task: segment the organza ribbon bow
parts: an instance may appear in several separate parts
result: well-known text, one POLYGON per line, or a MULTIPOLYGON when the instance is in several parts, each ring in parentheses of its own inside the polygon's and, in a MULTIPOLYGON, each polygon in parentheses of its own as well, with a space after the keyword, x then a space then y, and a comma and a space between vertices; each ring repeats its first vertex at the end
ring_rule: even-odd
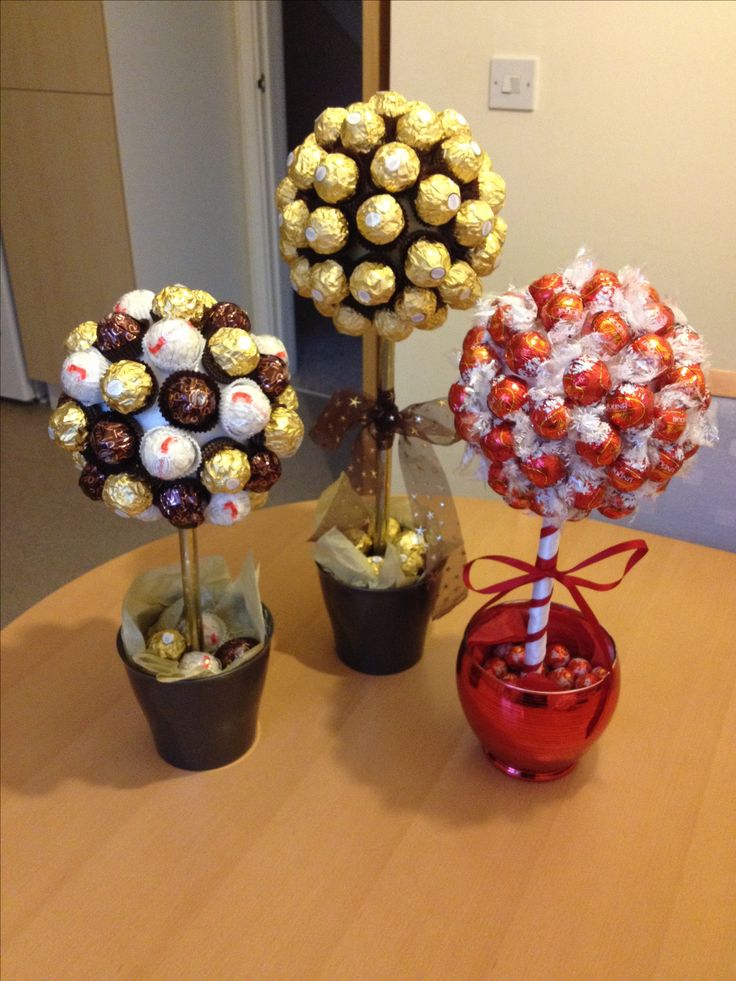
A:
POLYGON ((450 445, 458 441, 451 412, 444 398, 411 405, 400 411, 396 405, 393 390, 380 391, 376 398, 347 389, 335 393, 310 432, 311 439, 327 450, 336 450, 353 429, 357 429, 346 474, 354 490, 364 496, 376 496, 379 476, 377 464, 377 449, 390 449, 397 436, 399 460, 412 512, 415 529, 423 533, 427 542, 426 569, 442 575, 433 615, 434 620, 448 612, 468 594, 460 575, 466 559, 458 517, 446 477, 433 445, 450 445))

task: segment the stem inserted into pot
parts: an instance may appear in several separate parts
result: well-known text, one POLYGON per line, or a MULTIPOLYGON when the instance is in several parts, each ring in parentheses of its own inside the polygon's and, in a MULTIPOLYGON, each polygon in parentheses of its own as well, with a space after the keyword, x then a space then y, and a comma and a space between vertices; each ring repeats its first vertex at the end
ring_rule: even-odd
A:
MULTIPOLYGON (((392 449, 392 440, 388 441, 388 445, 384 445, 384 441, 379 440, 377 446, 377 464, 378 478, 375 507, 375 528, 374 555, 384 555, 386 546, 386 532, 391 491, 392 449)), ((377 340, 377 376, 378 398, 384 392, 390 392, 393 401, 395 353, 395 343, 379 336, 377 340)))
POLYGON ((196 529, 179 529, 179 543, 184 605, 184 616, 186 625, 187 637, 190 649, 198 651, 203 650, 203 638, 200 594, 196 529))
MULTIPOLYGON (((543 662, 546 654, 547 640, 547 630, 554 580, 546 577, 535 582, 532 587, 532 602, 530 606, 527 628, 527 634, 529 638, 541 632, 541 636, 527 641, 525 647, 524 666, 531 671, 543 662)), ((536 567, 545 570, 555 570, 557 563, 560 534, 560 527, 544 523, 541 530, 536 567)))

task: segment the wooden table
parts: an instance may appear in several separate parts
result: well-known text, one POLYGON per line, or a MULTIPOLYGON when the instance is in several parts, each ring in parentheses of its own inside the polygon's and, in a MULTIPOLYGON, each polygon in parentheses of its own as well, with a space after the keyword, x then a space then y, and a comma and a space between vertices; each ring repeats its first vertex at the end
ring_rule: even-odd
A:
MULTIPOLYGON (((277 633, 262 705, 260 738, 247 757, 225 769, 197 774, 179 771, 160 761, 113 647, 120 600, 131 578, 146 568, 178 560, 175 536, 120 557, 48 596, 3 632, 4 980, 75 979, 480 979, 566 981, 577 979, 722 979, 734 977, 734 720, 736 555, 645 534, 652 553, 615 592, 593 595, 595 610, 617 639, 624 677, 620 705, 606 734, 569 777, 546 786, 517 783, 491 767, 461 713, 454 686, 454 662, 461 630, 482 599, 474 595, 432 627, 423 661, 403 675, 377 678, 355 674, 337 662, 307 545, 313 503, 259 511, 238 530, 203 529, 200 551, 225 554, 234 569, 251 542, 261 562, 263 595, 275 614, 277 633)), ((493 502, 458 502, 470 556, 494 551, 533 559, 539 522, 493 502)), ((564 529, 560 563, 565 567, 629 535, 626 528, 588 521, 564 529)))

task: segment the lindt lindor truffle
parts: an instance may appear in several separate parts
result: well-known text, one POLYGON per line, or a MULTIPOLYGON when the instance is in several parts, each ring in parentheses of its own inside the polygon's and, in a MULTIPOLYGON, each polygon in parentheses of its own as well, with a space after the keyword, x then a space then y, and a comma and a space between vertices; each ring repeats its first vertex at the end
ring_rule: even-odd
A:
POLYGON ((179 371, 169 376, 162 385, 159 400, 161 412, 170 423, 191 431, 208 431, 216 423, 220 396, 218 387, 204 373, 191 371, 179 371))

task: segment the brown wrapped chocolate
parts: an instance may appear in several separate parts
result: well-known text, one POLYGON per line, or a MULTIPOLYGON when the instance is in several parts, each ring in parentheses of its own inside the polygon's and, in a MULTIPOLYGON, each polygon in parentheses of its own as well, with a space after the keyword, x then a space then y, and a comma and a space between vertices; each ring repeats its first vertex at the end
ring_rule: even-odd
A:
POLYGON ((275 399, 289 387, 290 375, 288 367, 282 359, 274 355, 261 355, 257 367, 251 376, 269 398, 275 399))
POLYGON ((139 442, 136 430, 126 420, 107 414, 98 420, 92 428, 90 435, 90 448, 100 462, 109 466, 115 466, 129 463, 135 460, 137 455, 139 442))
POLYGON ((178 371, 168 376, 162 385, 159 400, 160 409, 167 421, 188 431, 207 431, 214 426, 218 419, 219 389, 205 373, 190 371, 178 371))
POLYGON ((350 277, 349 286, 353 298, 359 303, 365 306, 374 306, 386 303, 390 300, 395 290, 396 282, 393 270, 387 265, 374 262, 363 262, 356 267, 350 277))
POLYGON ((442 174, 435 174, 420 181, 415 203, 417 212, 422 220, 428 224, 435 225, 442 225, 454 218, 461 204, 460 188, 452 179, 442 174))
POLYGON ((304 231, 304 236, 307 244, 316 252, 323 255, 333 254, 341 250, 347 242, 349 233, 348 223, 342 212, 336 208, 326 207, 319 207, 312 212, 304 231))
POLYGON ((391 194, 380 194, 369 198, 361 204, 357 212, 356 221, 360 233, 371 243, 381 245, 387 244, 395 240, 403 230, 405 223, 404 215, 400 205, 391 194))
POLYGON ((141 323, 124 313, 113 313, 97 324, 96 348, 109 360, 116 361, 125 358, 132 358, 140 354, 142 341, 143 329, 141 323))
POLYGON ((392 193, 397 193, 415 184, 420 172, 420 161, 414 149, 405 144, 398 142, 392 142, 379 147, 376 151, 371 162, 371 178, 376 185, 392 193))
POLYGON ((83 493, 89 498, 94 501, 101 500, 105 482, 107 478, 108 474, 104 472, 97 466, 91 463, 87 463, 83 468, 79 478, 78 484, 83 493))
POLYGON ((316 168, 314 176, 314 188, 321 199, 326 202, 332 204, 340 202, 349 198, 353 195, 357 186, 359 174, 357 164, 349 157, 341 153, 331 153, 326 155, 322 163, 316 168))
POLYGON ((220 302, 213 305, 207 312, 202 322, 202 331, 205 337, 209 337, 221 328, 238 328, 245 331, 251 331, 250 319, 246 311, 236 304, 229 302, 220 302))
POLYGON ((149 406, 155 398, 157 386, 153 375, 148 367, 138 361, 123 360, 112 364, 103 377, 100 386, 104 401, 113 409, 123 414, 136 413, 149 406))
POLYGON ((209 500, 209 494, 202 486, 192 481, 183 480, 164 485, 157 493, 156 504, 166 519, 177 528, 196 528, 204 522, 206 506, 209 500))
POLYGON ((250 494, 258 494, 267 492, 280 478, 282 471, 280 460, 276 453, 264 448, 249 454, 249 460, 251 471, 251 476, 246 488, 250 494))
POLYGON ((442 243, 431 241, 427 239, 421 239, 411 244, 408 250, 405 262, 405 272, 408 279, 416 286, 423 288, 430 288, 437 287, 450 270, 451 262, 448 250, 442 243))
POLYGON ((493 230, 494 222, 494 214, 490 205, 486 202, 478 200, 466 200, 461 206, 457 214, 453 228, 454 237, 459 244, 468 247, 480 247, 493 230))

